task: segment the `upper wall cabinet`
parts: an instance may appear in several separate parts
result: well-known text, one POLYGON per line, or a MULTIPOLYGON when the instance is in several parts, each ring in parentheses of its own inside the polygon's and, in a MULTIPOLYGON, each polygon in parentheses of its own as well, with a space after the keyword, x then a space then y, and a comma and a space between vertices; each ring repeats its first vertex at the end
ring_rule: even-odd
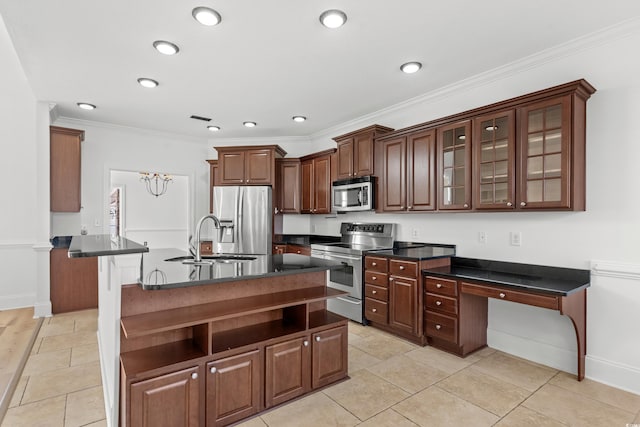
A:
POLYGON ((377 124, 372 126, 353 132, 333 138, 337 145, 337 174, 336 179, 346 179, 355 177, 373 175, 374 173, 374 140, 378 137, 394 130, 377 124))
POLYGON ((331 161, 332 155, 335 150, 328 150, 323 152, 310 155, 301 158, 301 213, 318 214, 326 214, 331 212, 331 184, 332 180, 331 165, 331 161))
POLYGON ((218 171, 219 169, 218 164, 218 160, 206 160, 210 167, 210 183, 209 190, 210 204, 210 208, 209 212, 213 214, 213 201, 214 199, 213 194, 214 186, 219 185, 219 178, 218 171))
POLYGON ((274 213, 300 213, 301 205, 301 177, 300 172, 301 166, 300 159, 295 158, 288 159, 276 159, 276 184, 274 188, 274 213))
POLYGON ((81 143, 84 139, 84 131, 80 130, 51 126, 50 131, 50 211, 55 212, 79 212, 81 208, 81 143))
POLYGON ((276 145, 265 146, 235 147, 231 146, 219 147, 214 147, 218 152, 218 161, 219 169, 218 174, 219 180, 218 185, 273 185, 275 182, 275 159, 286 156, 286 152, 276 145))
POLYGON ((438 210, 467 210, 471 208, 471 124, 468 120, 438 128, 438 187, 439 191, 438 198, 438 210))

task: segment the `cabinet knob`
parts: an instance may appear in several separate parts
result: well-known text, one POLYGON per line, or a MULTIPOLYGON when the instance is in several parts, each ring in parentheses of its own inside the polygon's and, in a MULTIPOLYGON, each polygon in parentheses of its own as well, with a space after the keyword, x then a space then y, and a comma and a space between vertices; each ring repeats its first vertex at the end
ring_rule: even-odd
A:
POLYGON ((437 283, 436 286, 438 288, 442 288, 443 285, 441 283, 437 283))
POLYGON ((412 206, 407 206, 407 210, 411 210, 412 208, 412 206))
POLYGON ((195 372, 191 374, 191 378, 195 380, 196 379, 198 378, 198 374, 195 372))
POLYGON ((404 206, 400 206, 400 209, 404 209, 404 206))
POLYGON ((372 262, 372 266, 377 266, 377 263, 376 262, 372 262))
POLYGON ((210 373, 214 374, 214 373, 218 372, 217 371, 216 367, 211 367, 210 369, 210 373))
POLYGON ((274 209, 274 214, 278 214, 279 210, 276 206, 274 209))
POLYGON ((400 270, 404 270, 405 268, 406 267, 402 265, 400 266, 399 267, 400 270))
POLYGON ((374 281, 377 280, 377 276, 372 276, 372 280, 374 281))
POLYGON ((389 279, 390 282, 394 281, 394 278, 392 277, 390 278, 389 279))
POLYGON ((440 324, 436 324, 435 326, 436 330, 440 330, 441 329, 441 325, 440 324))
POLYGON ((308 340, 304 340, 303 342, 303 346, 307 347, 308 345, 309 347, 309 342, 308 340))
POLYGON ((377 312, 377 309, 376 308, 372 308, 372 312, 375 312, 373 313, 377 312))
POLYGON ((298 254, 301 254, 301 251, 299 250, 298 249, 296 253, 298 254))
POLYGON ((372 294, 377 294, 377 291, 376 290, 372 290, 372 294))
POLYGON ((509 207, 513 206, 514 205, 510 202, 508 202, 505 204, 509 207))
POLYGON ((352 175, 352 176, 356 176, 356 175, 355 171, 352 175))
POLYGON ((315 339, 316 342, 320 342, 321 339, 320 336, 316 336, 315 339))
POLYGON ((463 206, 464 208, 468 208, 469 206, 466 202, 463 206))
POLYGON ((499 297, 501 298, 505 298, 506 296, 506 294, 501 292, 500 294, 499 292, 499 297))
POLYGON ((436 301, 436 305, 438 306, 442 305, 442 302, 440 301, 436 301))
POLYGON ((522 201, 524 202, 520 202, 520 206, 524 207, 525 205, 526 207, 526 202, 522 201))

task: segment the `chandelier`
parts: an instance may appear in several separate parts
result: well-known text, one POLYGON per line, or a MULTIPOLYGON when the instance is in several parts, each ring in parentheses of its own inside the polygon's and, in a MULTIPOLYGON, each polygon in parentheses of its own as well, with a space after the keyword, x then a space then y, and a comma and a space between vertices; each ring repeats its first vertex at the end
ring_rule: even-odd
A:
POLYGON ((172 176, 168 174, 164 174, 144 172, 140 172, 140 181, 145 183, 147 191, 152 195, 156 197, 162 195, 166 192, 168 183, 173 181, 172 176))

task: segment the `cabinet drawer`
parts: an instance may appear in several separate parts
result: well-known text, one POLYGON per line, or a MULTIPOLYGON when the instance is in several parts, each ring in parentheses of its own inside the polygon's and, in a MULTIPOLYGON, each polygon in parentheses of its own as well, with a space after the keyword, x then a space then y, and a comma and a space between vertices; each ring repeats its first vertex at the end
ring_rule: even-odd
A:
POLYGON ((386 273, 388 270, 388 259, 381 257, 365 256, 365 269, 367 270, 386 273))
POLYGON ((365 284, 365 296, 371 298, 381 301, 386 302, 388 301, 388 292, 387 288, 383 287, 376 286, 368 284, 365 284))
POLYGON ((445 279, 435 277, 431 276, 425 276, 425 286, 426 292, 434 293, 444 295, 453 296, 457 296, 457 284, 455 280, 445 279))
POLYGON ((365 273, 365 283, 371 284, 376 286, 387 287, 388 285, 388 274, 384 273, 366 270, 365 273))
POLYGON ((206 255, 211 255, 213 252, 213 246, 211 241, 203 241, 201 242, 200 243, 200 248, 201 254, 206 255))
POLYGON ((457 319, 453 317, 438 314, 427 311, 425 318, 425 323, 426 335, 439 338, 456 343, 457 343, 457 319))
POLYGON ((457 315, 458 311, 457 304, 457 299, 435 294, 427 293, 425 300, 425 307, 428 309, 438 310, 453 315, 457 315))
POLYGON ((374 299, 365 297, 365 318, 372 321, 385 324, 387 323, 388 308, 388 304, 384 302, 374 299))
POLYGON ((309 256, 311 255, 311 251, 310 247, 306 246, 298 245, 294 245, 288 244, 286 248, 286 253, 291 253, 304 255, 309 256))
POLYGON ((391 259, 389 263, 389 272, 394 275, 405 277, 413 278, 417 278, 418 268, 416 262, 391 259))
POLYGON ((465 282, 461 282, 461 292, 480 296, 494 298, 514 302, 551 309, 555 310, 559 310, 559 297, 523 292, 500 287, 495 287, 487 285, 472 284, 465 282))

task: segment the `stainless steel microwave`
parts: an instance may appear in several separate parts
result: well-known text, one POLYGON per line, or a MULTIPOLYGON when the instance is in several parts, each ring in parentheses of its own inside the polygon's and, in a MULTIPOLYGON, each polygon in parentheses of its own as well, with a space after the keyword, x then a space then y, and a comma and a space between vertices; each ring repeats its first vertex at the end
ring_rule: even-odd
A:
POLYGON ((340 213, 352 211, 360 211, 373 210, 375 207, 374 203, 375 177, 371 176, 352 178, 342 180, 334 181, 332 185, 332 211, 340 213))

